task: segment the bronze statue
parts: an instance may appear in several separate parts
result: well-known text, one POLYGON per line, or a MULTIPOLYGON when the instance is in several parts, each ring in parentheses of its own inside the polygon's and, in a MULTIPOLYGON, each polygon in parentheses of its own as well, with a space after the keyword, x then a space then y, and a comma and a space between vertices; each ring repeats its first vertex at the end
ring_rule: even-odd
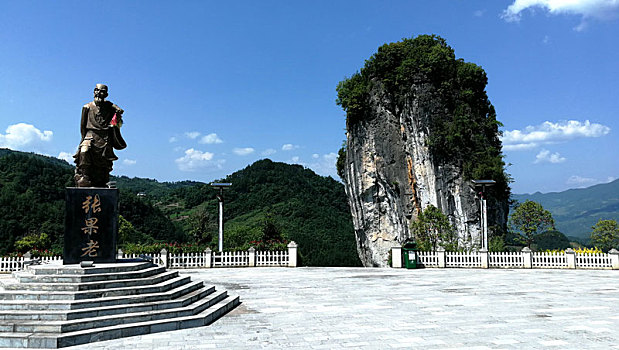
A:
POLYGON ((104 99, 109 95, 107 85, 97 84, 94 89, 94 101, 83 105, 81 117, 81 140, 77 152, 74 156, 76 167, 74 179, 77 187, 106 187, 108 183, 113 161, 119 159, 114 153, 114 149, 120 150, 125 148, 126 144, 120 133, 120 128, 122 124, 122 115, 124 111, 119 107, 111 102, 104 99))

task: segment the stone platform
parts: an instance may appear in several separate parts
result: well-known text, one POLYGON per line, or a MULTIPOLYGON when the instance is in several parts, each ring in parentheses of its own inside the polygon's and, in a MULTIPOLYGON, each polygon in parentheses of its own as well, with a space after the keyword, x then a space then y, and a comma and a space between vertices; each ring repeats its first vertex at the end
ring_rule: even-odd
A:
POLYGON ((24 270, 13 274, 13 278, 0 280, 0 347, 19 348, 56 348, 144 334, 204 326, 213 322, 239 304, 238 296, 228 296, 227 291, 216 291, 215 286, 205 286, 203 281, 193 281, 187 276, 180 276, 177 271, 170 271, 149 262, 126 262, 111 264, 97 264, 93 267, 83 268, 78 265, 59 265, 54 264, 29 266, 24 270))
POLYGON ((215 269, 178 270, 182 274, 244 296, 242 304, 210 326, 124 338, 75 346, 70 350, 116 350, 121 349, 144 350, 256 349, 424 349, 466 349, 470 350, 507 349, 590 349, 611 350, 619 347, 619 270, 473 269, 421 269, 417 270, 365 268, 219 268, 215 269))

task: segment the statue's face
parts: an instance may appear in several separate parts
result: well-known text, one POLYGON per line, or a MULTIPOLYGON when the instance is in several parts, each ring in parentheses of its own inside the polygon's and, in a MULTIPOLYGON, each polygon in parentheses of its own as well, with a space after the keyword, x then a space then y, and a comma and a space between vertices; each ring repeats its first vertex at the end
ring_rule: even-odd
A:
POLYGON ((95 102, 100 102, 104 100, 108 95, 107 86, 101 84, 97 84, 94 90, 94 96, 95 102))

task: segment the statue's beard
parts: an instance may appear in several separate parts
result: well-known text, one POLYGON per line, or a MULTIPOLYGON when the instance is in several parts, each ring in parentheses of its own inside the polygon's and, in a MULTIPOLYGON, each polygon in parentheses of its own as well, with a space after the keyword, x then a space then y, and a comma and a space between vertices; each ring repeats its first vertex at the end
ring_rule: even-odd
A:
POLYGON ((96 95, 94 97, 94 102, 97 104, 99 104, 103 102, 104 101, 104 97, 103 97, 96 95))

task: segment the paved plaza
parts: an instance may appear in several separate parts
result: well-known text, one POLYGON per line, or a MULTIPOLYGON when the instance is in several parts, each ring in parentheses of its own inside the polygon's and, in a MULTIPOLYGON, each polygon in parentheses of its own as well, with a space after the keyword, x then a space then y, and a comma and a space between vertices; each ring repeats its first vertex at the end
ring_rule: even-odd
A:
POLYGON ((229 268, 223 269, 179 270, 184 274, 240 296, 243 304, 210 326, 101 342, 66 348, 75 350, 142 349, 255 349, 259 348, 338 349, 344 348, 381 349, 401 348, 412 349, 619 349, 619 271, 589 270, 422 269, 418 270, 363 268, 229 268))

